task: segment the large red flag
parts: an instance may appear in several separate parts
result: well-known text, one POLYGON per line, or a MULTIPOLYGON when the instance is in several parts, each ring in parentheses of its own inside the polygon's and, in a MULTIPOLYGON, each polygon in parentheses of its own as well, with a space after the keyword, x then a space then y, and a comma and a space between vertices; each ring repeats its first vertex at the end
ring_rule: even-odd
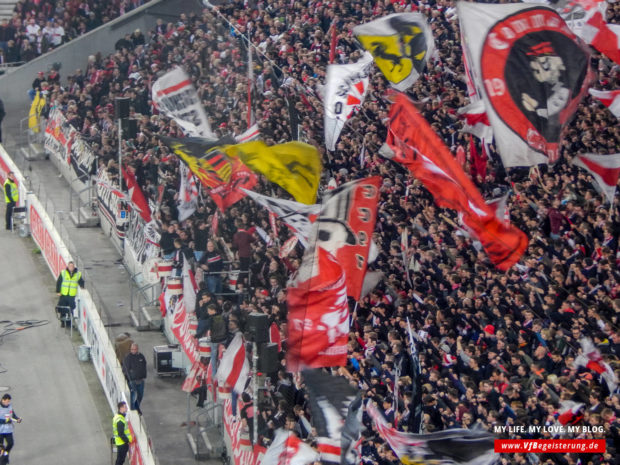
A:
POLYGON ((502 271, 508 269, 519 260, 527 246, 528 240, 525 234, 514 226, 506 225, 498 220, 492 209, 487 205, 479 192, 441 140, 404 94, 399 94, 391 109, 387 143, 394 152, 393 160, 407 166, 432 194, 438 206, 453 209, 461 213, 465 224, 476 234, 493 264, 502 271))
POLYGON ((321 247, 315 247, 307 250, 297 276, 287 293, 288 313, 288 331, 287 369, 293 373, 304 368, 313 368, 346 365, 348 335, 349 331, 349 312, 344 272, 342 267, 331 254, 321 247))

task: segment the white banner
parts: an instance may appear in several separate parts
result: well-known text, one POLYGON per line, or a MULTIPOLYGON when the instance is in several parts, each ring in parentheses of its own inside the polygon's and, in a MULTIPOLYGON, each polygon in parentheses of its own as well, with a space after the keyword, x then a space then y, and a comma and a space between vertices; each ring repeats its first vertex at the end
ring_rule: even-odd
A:
POLYGON ((328 65, 327 70, 324 103, 325 113, 324 117, 325 141, 327 149, 333 152, 341 131, 348 120, 361 108, 369 87, 369 76, 373 60, 372 55, 366 51, 358 62, 344 65, 328 65))
POLYGON ((108 176, 107 171, 102 169, 98 172, 96 188, 98 204, 101 218, 108 222, 114 229, 115 234, 118 239, 124 239, 125 235, 126 226, 128 222, 128 213, 124 205, 124 195, 119 191, 117 187, 112 184, 117 181, 112 181, 108 176))
POLYGON ((93 171, 95 167, 96 157, 90 147, 82 138, 78 130, 69 124, 62 112, 58 109, 53 109, 50 113, 44 137, 44 147, 47 152, 59 158, 72 167, 76 175, 84 182, 93 171))
POLYGON ((177 67, 154 82, 152 89, 152 100, 161 112, 175 121, 187 135, 212 139, 218 139, 212 131, 205 111, 189 76, 181 68, 177 67))

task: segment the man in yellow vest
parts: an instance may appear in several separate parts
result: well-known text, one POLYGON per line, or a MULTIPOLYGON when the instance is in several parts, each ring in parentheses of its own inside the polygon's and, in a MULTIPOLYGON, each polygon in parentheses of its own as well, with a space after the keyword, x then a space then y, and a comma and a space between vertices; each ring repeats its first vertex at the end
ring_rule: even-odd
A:
POLYGON ((4 190, 6 206, 6 229, 11 231, 12 227, 12 219, 13 211, 19 199, 19 194, 17 186, 15 182, 15 177, 13 172, 9 172, 6 180, 4 184, 4 190))
POLYGON ((115 465, 123 465, 129 450, 129 444, 134 442, 133 438, 130 431, 126 417, 126 415, 128 408, 126 402, 118 402, 118 412, 113 419, 113 436, 115 445, 117 449, 117 456, 115 465))
POLYGON ((75 266, 74 262, 69 262, 65 270, 62 271, 57 279, 56 288, 57 295, 60 296, 57 306, 61 322, 61 327, 71 327, 71 319, 70 315, 75 307, 75 298, 77 294, 78 286, 84 288, 84 281, 80 272, 75 266))

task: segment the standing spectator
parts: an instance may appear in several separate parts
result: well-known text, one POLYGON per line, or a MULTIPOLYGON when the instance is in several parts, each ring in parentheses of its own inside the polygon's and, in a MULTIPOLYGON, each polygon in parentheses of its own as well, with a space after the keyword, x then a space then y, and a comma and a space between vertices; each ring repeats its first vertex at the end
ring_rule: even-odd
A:
POLYGON ((15 28, 10 24, 6 18, 3 18, 0 24, 0 48, 6 53, 8 50, 8 42, 15 39, 15 28))
POLYGON ((213 294, 220 294, 222 291, 222 277, 221 273, 223 270, 223 260, 219 252, 216 250, 214 241, 210 240, 207 243, 207 250, 200 261, 199 265, 203 270, 205 274, 205 281, 209 292, 213 294))
POLYGON ((239 261, 241 271, 243 276, 243 280, 247 282, 247 271, 249 270, 251 253, 252 253, 251 245, 256 239, 245 229, 246 225, 240 220, 235 220, 235 226, 237 227, 237 231, 234 235, 232 241, 232 248, 237 251, 237 257, 239 261))
POLYGON ((139 415, 143 415, 140 408, 141 402, 143 398, 145 381, 147 374, 146 360, 143 354, 139 352, 138 344, 134 343, 131 346, 130 352, 123 361, 123 371, 128 381, 131 394, 131 408, 137 411, 139 415))
POLYGON ((22 420, 14 411, 11 404, 11 394, 4 394, 0 402, 0 446, 3 446, 8 456, 14 445, 13 430, 14 432, 14 422, 21 423, 22 420))
POLYGON ((117 455, 115 465, 123 465, 129 450, 129 444, 133 442, 133 438, 130 431, 126 417, 127 410, 127 406, 126 402, 118 402, 118 413, 113 418, 113 435, 115 444, 117 448, 117 455))
POLYGON ((70 317, 71 313, 75 307, 75 298, 77 294, 78 285, 83 288, 84 286, 84 281, 81 273, 75 266, 74 262, 69 262, 65 270, 62 271, 57 279, 56 288, 57 295, 60 297, 57 306, 59 313, 62 327, 69 326, 71 325, 71 321, 70 317))
POLYGON ((13 172, 9 172, 7 179, 4 184, 4 188, 6 207, 6 229, 11 231, 12 227, 12 221, 13 211, 19 199, 19 195, 17 187, 15 183, 15 177, 13 172))

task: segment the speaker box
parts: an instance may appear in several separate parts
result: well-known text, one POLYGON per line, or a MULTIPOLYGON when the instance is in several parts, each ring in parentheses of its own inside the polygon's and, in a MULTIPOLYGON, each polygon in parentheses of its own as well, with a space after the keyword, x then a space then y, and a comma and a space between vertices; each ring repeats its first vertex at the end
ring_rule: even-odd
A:
POLYGON ((247 316, 246 327, 247 331, 252 342, 260 343, 269 342, 269 322, 267 314, 257 313, 252 313, 247 316))
POLYGON ((258 346, 258 370, 265 373, 272 373, 277 371, 279 367, 278 361, 278 345, 275 343, 263 343, 258 346))
POLYGON ((115 119, 123 118, 127 118, 129 115, 129 110, 130 104, 129 106, 130 98, 124 98, 118 97, 120 98, 115 98, 114 105, 115 115, 115 119))
POLYGON ((136 119, 121 119, 121 126, 123 135, 123 139, 131 139, 135 138, 137 134, 138 122, 136 119))

